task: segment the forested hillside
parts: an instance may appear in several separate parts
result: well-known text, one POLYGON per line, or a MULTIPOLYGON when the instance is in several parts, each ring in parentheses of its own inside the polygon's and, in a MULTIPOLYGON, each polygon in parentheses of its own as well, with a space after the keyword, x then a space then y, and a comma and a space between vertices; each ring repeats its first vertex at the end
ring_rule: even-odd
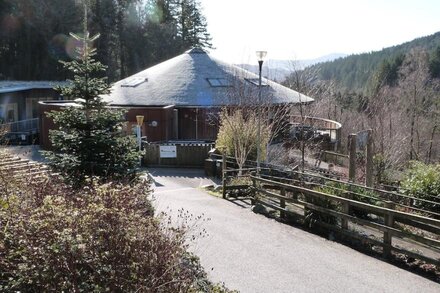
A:
POLYGON ((351 56, 331 62, 327 62, 309 67, 302 71, 293 72, 285 82, 287 86, 314 97, 316 101, 309 115, 323 117, 341 122, 343 126, 342 145, 346 149, 348 134, 368 129, 373 129, 377 182, 385 180, 407 165, 408 161, 415 160, 431 163, 440 161, 440 32, 431 36, 422 38, 377 52, 351 56))
POLYGON ((321 63, 308 67, 306 71, 315 73, 318 80, 330 81, 331 80, 337 83, 341 90, 353 92, 366 93, 373 85, 374 81, 373 79, 374 75, 382 64, 387 61, 391 62, 396 59, 408 53, 415 48, 425 51, 430 52, 440 45, 440 32, 432 35, 415 39, 415 40, 374 52, 353 55, 333 61, 321 63))
MULTIPOLYGON (((115 81, 174 56, 194 46, 211 47, 211 38, 207 30, 207 24, 201 10, 199 0, 92 0, 89 5, 88 21, 91 34, 101 33, 101 37, 95 42, 99 53, 97 59, 108 66, 107 74, 110 81, 115 81)), ((82 33, 83 9, 82 1, 74 0, 0 0, 0 79, 31 80, 61 80, 66 78, 59 60, 69 60, 74 54, 75 40, 69 36, 69 32, 82 33)))

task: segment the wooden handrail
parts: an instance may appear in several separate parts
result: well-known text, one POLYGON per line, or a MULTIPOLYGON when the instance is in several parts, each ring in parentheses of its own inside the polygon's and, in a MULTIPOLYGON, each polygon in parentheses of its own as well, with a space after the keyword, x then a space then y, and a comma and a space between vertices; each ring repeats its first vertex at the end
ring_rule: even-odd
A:
POLYGON ((349 199, 340 197, 333 195, 323 193, 305 188, 282 183, 262 178, 254 175, 250 175, 250 178, 258 181, 268 183, 282 187, 288 190, 303 193, 317 197, 333 200, 342 203, 349 203, 351 206, 356 207, 377 213, 382 214, 387 214, 398 217, 403 218, 419 221, 419 222, 431 224, 440 227, 440 220, 430 218, 418 215, 411 214, 382 207, 375 206, 370 204, 364 203, 349 199))
POLYGON ((395 203, 388 201, 384 201, 385 207, 381 207, 357 201, 350 198, 351 192, 347 191, 345 195, 349 198, 337 196, 290 184, 276 181, 256 176, 254 172, 249 177, 253 181, 252 186, 255 196, 250 198, 253 205, 257 202, 275 210, 279 211, 279 217, 284 218, 286 214, 297 217, 305 218, 295 210, 288 209, 286 205, 304 210, 304 214, 308 210, 319 212, 341 219, 340 225, 327 223, 317 218, 315 223, 324 227, 341 233, 350 237, 357 238, 383 247, 383 255, 387 258, 391 257, 391 251, 407 254, 406 255, 440 266, 440 260, 417 253, 401 247, 396 247, 392 245, 392 238, 396 237, 407 241, 411 240, 438 253, 440 252, 440 240, 422 236, 412 232, 403 230, 398 228, 395 223, 404 223, 407 225, 431 232, 440 231, 440 220, 395 210, 395 203), (383 233, 383 240, 381 241, 368 237, 363 237, 354 231, 350 230, 348 225, 348 221, 372 228, 383 233), (350 207, 356 207, 383 216, 385 223, 380 223, 366 219, 360 218, 350 214, 350 207), (319 198, 342 203, 342 211, 337 210, 319 205, 306 199, 312 197, 319 198), (305 199, 304 201, 302 197, 298 198, 298 194, 302 194, 305 199), (287 192, 292 192, 289 197, 287 192))
MULTIPOLYGON (((401 194, 380 189, 369 187, 351 182, 330 178, 327 177, 306 172, 295 171, 291 171, 294 173, 307 176, 310 176, 327 180, 348 185, 351 186, 362 188, 366 190, 368 190, 380 193, 385 194, 402 197, 404 198, 411 199, 431 204, 439 204, 438 202, 434 202, 429 200, 417 198, 406 195, 401 194)), ((428 212, 430 211, 425 211, 428 212)))

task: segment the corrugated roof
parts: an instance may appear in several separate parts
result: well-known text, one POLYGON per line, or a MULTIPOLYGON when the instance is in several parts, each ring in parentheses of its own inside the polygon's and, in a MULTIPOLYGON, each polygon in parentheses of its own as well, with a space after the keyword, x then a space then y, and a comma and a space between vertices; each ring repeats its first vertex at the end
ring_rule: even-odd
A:
POLYGON ((56 86, 64 86, 68 84, 67 82, 63 81, 0 81, 0 93, 7 93, 27 90, 36 89, 48 89, 52 88, 56 86))
MULTIPOLYGON (((193 49, 185 53, 119 81, 113 85, 111 94, 104 96, 104 100, 113 105, 156 106, 168 105, 205 107, 231 105, 245 102, 256 103, 258 96, 258 88, 254 81, 259 76, 236 66, 230 65, 214 58, 201 49, 193 49)), ((313 99, 267 79, 263 79, 262 94, 262 100, 273 104, 311 102, 313 99)))

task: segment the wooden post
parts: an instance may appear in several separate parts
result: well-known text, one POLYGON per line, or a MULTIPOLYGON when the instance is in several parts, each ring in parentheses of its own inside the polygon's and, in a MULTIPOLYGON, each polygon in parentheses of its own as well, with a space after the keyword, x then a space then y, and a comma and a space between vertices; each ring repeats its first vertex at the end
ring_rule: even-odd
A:
POLYGON ((226 181, 226 177, 227 177, 225 172, 222 172, 222 195, 223 199, 227 199, 226 187, 227 187, 226 181))
MULTIPOLYGON (((290 178, 292 178, 294 181, 293 180, 292 185, 297 186, 297 183, 298 177, 297 173, 293 172, 295 171, 294 169, 291 173, 290 178)), ((291 191, 292 197, 292 199, 296 201, 298 200, 298 196, 296 191, 291 191)))
MULTIPOLYGON (((286 208, 286 206, 285 199, 280 199, 280 207, 284 209, 286 208)), ((281 190, 281 196, 286 196, 286 191, 284 187, 282 187, 281 190)), ((286 214, 285 213, 284 211, 280 211, 280 218, 285 219, 286 214)))
MULTIPOLYGON (((257 193, 257 189, 256 180, 253 178, 252 177, 253 193, 253 197, 251 197, 251 205, 255 205, 255 200, 257 193)), ((252 176, 255 176, 257 172, 253 171, 251 172, 252 176)))
POLYGON ((355 182, 356 176, 356 134, 350 134, 349 137, 348 142, 349 140, 349 181, 354 182, 355 182))
POLYGON ((226 179, 227 181, 227 176, 225 170, 226 172, 226 157, 225 150, 226 152, 225 148, 222 153, 222 197, 225 199, 227 199, 226 186, 227 184, 226 179))
POLYGON ((294 201, 297 202, 298 202, 298 193, 295 191, 293 191, 291 192, 292 196, 291 196, 294 201))
MULTIPOLYGON (((394 218, 392 214, 386 213, 384 215, 384 219, 385 225, 392 228, 394 225, 394 218)), ((384 245, 388 245, 391 246, 392 244, 392 235, 388 232, 384 232, 383 239, 383 241, 384 245)), ((391 249, 388 247, 383 246, 383 257, 389 259, 391 256, 391 249)), ((385 201, 385 208, 392 209, 396 208, 394 202, 389 201, 385 201)))
POLYGON ((222 153, 222 174, 224 177, 225 171, 227 168, 226 163, 227 165, 226 160, 226 155, 225 153, 226 149, 224 149, 222 153))
POLYGON ((368 129, 370 130, 367 130, 367 136, 366 157, 366 173, 365 184, 368 188, 373 186, 373 155, 374 157, 373 150, 373 138, 372 133, 373 135, 372 129, 368 129))
MULTIPOLYGON (((350 209, 350 205, 348 202, 344 202, 342 205, 342 212, 345 214, 349 215, 350 209)), ((344 218, 343 218, 341 222, 341 227, 344 229, 348 229, 348 219, 344 218)), ((353 197, 351 193, 349 192, 348 192, 344 194, 344 196, 345 198, 352 199, 353 197)))
POLYGON ((340 128, 336 130, 336 143, 334 149, 335 152, 339 152, 339 151, 341 148, 341 128, 340 128))

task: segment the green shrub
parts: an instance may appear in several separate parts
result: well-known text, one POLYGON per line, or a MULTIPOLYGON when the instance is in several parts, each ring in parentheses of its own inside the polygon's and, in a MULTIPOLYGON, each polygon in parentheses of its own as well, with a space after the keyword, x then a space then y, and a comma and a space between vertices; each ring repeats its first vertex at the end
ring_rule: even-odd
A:
MULTIPOLYGON (((333 225, 337 225, 337 219, 335 216, 327 214, 322 212, 309 209, 307 209, 305 215, 305 224, 310 227, 314 227, 316 223, 317 222, 321 222, 333 225)), ((317 206, 322 207, 328 209, 335 210, 337 209, 337 205, 330 200, 323 199, 319 198, 309 197, 305 199, 307 202, 317 206)))
POLYGON ((405 172, 404 179, 401 184, 402 188, 402 192, 413 197, 436 202, 432 203, 414 200, 413 205, 420 208, 440 213, 440 164, 434 165, 427 165, 421 162, 411 162, 411 164, 407 171, 405 172))
MULTIPOLYGON (((224 108, 220 114, 220 126, 216 142, 217 147, 228 156, 235 157, 239 161, 252 160, 256 160, 257 156, 258 116, 252 109, 228 109, 224 108)), ((270 128, 262 122, 260 130, 260 160, 266 160, 266 148, 270 138, 270 128)))
POLYGON ((186 251, 185 238, 185 225, 171 228, 153 216, 153 208, 147 198, 150 192, 149 185, 141 182, 129 184, 116 183, 98 184, 93 181, 79 189, 73 190, 60 180, 50 179, 42 183, 27 182, 18 184, 13 182, 6 176, 0 176, 0 291, 17 292, 181 292, 210 291, 213 285, 206 279, 206 274, 200 266, 198 259, 186 251))
MULTIPOLYGON (((347 192, 352 191, 352 199, 361 202, 374 205, 378 205, 379 198, 375 193, 364 188, 355 186, 352 186, 350 191, 349 189, 347 184, 337 182, 333 182, 329 181, 323 186, 315 188, 315 190, 325 193, 341 197, 346 197, 347 192)), ((350 210, 352 215, 354 215, 360 218, 366 218, 369 213, 365 210, 359 208, 353 207, 350 210)))

